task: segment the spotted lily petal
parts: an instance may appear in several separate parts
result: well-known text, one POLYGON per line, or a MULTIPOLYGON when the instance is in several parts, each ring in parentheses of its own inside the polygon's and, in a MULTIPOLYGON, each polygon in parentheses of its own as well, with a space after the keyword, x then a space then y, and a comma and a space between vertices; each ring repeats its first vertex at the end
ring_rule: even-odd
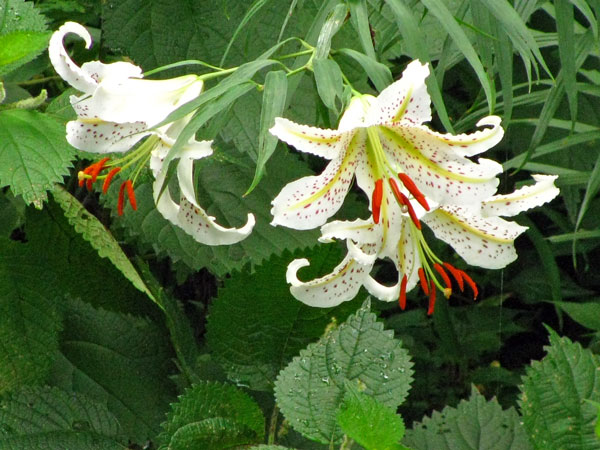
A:
POLYGON ((343 133, 337 130, 324 129, 298 124, 287 119, 278 117, 269 132, 283 141, 301 151, 317 155, 329 159, 336 158, 340 153, 343 150, 341 144, 345 142, 343 138, 343 133))
POLYGON ((403 73, 401 79, 395 82, 382 91, 378 97, 372 101, 368 114, 369 125, 376 125, 389 124, 403 120, 407 120, 417 125, 431 120, 431 110, 430 105, 431 101, 426 89, 425 80, 429 74, 428 64, 421 64, 417 59, 409 64, 403 73))
POLYGON ((305 282, 300 281, 297 276, 298 269, 310 265, 307 259, 298 259, 291 262, 288 266, 286 274, 286 280, 291 285, 290 291, 295 298, 310 306, 319 307, 331 307, 336 306, 343 302, 351 300, 355 297, 363 283, 364 279, 373 266, 359 264, 349 253, 344 259, 331 273, 320 278, 305 282))
POLYGON ((288 184, 282 190, 272 202, 273 207, 271 211, 273 218, 272 225, 283 225, 296 229, 310 229, 321 225, 341 207, 354 175, 354 168, 362 155, 357 151, 360 147, 355 136, 345 152, 329 163, 322 175, 305 177, 288 184))
POLYGON ((558 195, 560 191, 554 184, 558 176, 546 175, 539 175, 532 175, 536 183, 533 185, 523 187, 510 194, 504 195, 496 195, 483 202, 482 209, 483 216, 500 216, 509 217, 517 215, 521 212, 541 205, 550 201, 558 195))
POLYGON ((456 251, 468 264, 491 269, 503 268, 518 257, 514 245, 514 240, 528 228, 515 223, 506 221, 498 217, 483 217, 479 209, 459 206, 444 206, 422 217, 423 221, 428 225, 437 237, 452 246, 456 251))
POLYGON ((66 126, 67 136, 67 141, 74 147, 80 150, 95 153, 107 153, 124 152, 129 150, 140 140, 151 133, 147 129, 146 124, 142 122, 124 123, 107 122, 95 120, 84 120, 69 121, 66 126))

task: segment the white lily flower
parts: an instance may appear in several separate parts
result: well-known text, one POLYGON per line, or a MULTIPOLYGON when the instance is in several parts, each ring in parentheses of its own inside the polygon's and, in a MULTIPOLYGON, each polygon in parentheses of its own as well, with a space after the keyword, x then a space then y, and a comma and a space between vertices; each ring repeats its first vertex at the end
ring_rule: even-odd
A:
MULTIPOLYGON (((372 296, 385 301, 398 300, 403 310, 406 303, 406 293, 419 284, 429 299, 428 315, 433 313, 438 288, 448 298, 452 292, 452 277, 462 291, 466 282, 476 298, 478 294, 477 286, 467 273, 438 258, 429 247, 417 223, 400 212, 394 210, 396 204, 390 203, 389 220, 375 224, 372 217, 368 220, 358 220, 351 222, 335 221, 321 227, 321 242, 330 242, 336 239, 345 239, 348 247, 348 255, 331 273, 320 278, 306 282, 300 281, 297 276, 298 269, 309 264, 305 259, 295 260, 288 266, 287 279, 291 286, 291 293, 299 300, 311 306, 331 307, 352 299, 363 285, 372 296), (376 260, 390 258, 399 272, 398 282, 393 286, 384 286, 371 277, 370 273, 376 260)), ((443 205, 434 207, 430 211, 420 210, 416 212, 417 217, 429 226, 437 237, 453 247, 460 256, 470 265, 494 269, 503 268, 517 258, 513 241, 528 228, 505 220, 499 216, 509 217, 552 200, 559 192, 554 183, 556 176, 533 175, 536 184, 522 188, 510 194, 493 196, 476 205, 443 205)))
POLYGON ((377 98, 367 95, 354 97, 341 119, 337 130, 323 129, 298 124, 279 117, 270 132, 298 150, 314 154, 331 160, 321 175, 302 178, 285 186, 272 203, 273 225, 283 225, 297 229, 310 229, 324 224, 340 207, 355 175, 359 186, 371 199, 375 222, 380 220, 379 209, 383 200, 380 194, 382 183, 404 186, 414 198, 427 209, 427 204, 421 202, 426 198, 441 204, 467 204, 480 202, 494 194, 498 183, 496 175, 502 171, 501 165, 492 160, 480 158, 476 163, 467 158, 481 153, 497 144, 503 135, 499 117, 491 116, 481 119, 477 125, 487 127, 472 134, 453 135, 436 133, 422 124, 431 119, 430 99, 424 81, 429 74, 428 66, 414 60, 404 71, 402 78, 383 90, 377 98))
POLYGON ((180 227, 200 243, 211 245, 222 245, 238 242, 248 236, 255 223, 254 216, 249 213, 246 225, 240 228, 223 228, 198 205, 195 196, 193 177, 193 161, 212 154, 211 141, 197 141, 192 137, 174 159, 179 159, 178 176, 180 195, 179 205, 172 200, 168 187, 163 188, 167 172, 162 163, 185 125, 189 122, 191 115, 159 128, 154 128, 176 109, 200 95, 204 83, 198 76, 189 75, 167 80, 144 80, 141 68, 126 62, 104 64, 98 61, 87 62, 80 67, 73 62, 64 48, 63 39, 70 32, 84 39, 88 49, 92 43, 91 36, 83 26, 73 22, 67 22, 52 35, 49 45, 49 57, 58 74, 73 87, 83 92, 82 96, 71 96, 70 100, 78 119, 67 123, 67 139, 70 144, 81 150, 103 154, 127 152, 142 140, 147 139, 122 158, 110 161, 107 156, 79 173, 80 185, 86 184, 89 190, 97 179, 104 180, 102 191, 106 193, 113 177, 123 168, 136 164, 134 180, 127 180, 121 184, 117 209, 120 216, 123 212, 126 195, 133 209, 137 208, 133 184, 139 171, 149 159, 154 178, 154 197, 159 212, 172 223, 180 227), (109 170, 105 175, 100 175, 103 170, 109 170))

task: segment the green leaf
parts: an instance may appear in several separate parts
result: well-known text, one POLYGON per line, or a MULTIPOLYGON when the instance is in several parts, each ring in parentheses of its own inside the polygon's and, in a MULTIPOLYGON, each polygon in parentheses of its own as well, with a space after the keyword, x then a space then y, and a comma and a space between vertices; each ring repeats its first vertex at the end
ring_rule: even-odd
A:
MULTIPOLYGON (((295 157, 283 151, 274 153, 268 164, 269 173, 250 195, 242 199, 243 194, 253 179, 254 171, 251 167, 252 162, 247 155, 240 156, 243 165, 225 161, 218 161, 219 156, 215 155, 207 164, 199 168, 197 189, 200 203, 210 215, 216 216, 218 223, 231 226, 239 226, 244 223, 248 212, 252 211, 256 218, 256 224, 251 235, 240 243, 229 246, 201 246, 182 230, 167 222, 155 208, 150 184, 138 184, 135 189, 138 200, 138 210, 115 220, 126 225, 129 232, 155 248, 159 255, 167 254, 175 261, 182 261, 193 270, 207 267, 217 275, 223 275, 234 270, 240 270, 246 263, 259 264, 274 254, 279 254, 287 249, 291 251, 313 245, 319 233, 314 230, 304 232, 271 226, 270 202, 278 193, 284 184, 306 174, 295 157)), ((116 204, 116 194, 109 199, 114 209, 116 204)))
POLYGON ((331 47, 331 42, 333 38, 343 25, 348 12, 348 5, 342 2, 338 2, 338 3, 329 14, 319 33, 314 55, 314 59, 326 59, 329 55, 331 47))
POLYGON ((593 301, 589 302, 553 302, 553 304, 565 312, 574 320, 584 326, 593 330, 600 331, 600 303, 597 301, 593 301))
POLYGON ((310 439, 323 443, 340 443, 343 434, 336 421, 337 410, 342 403, 346 389, 345 382, 361 383, 365 393, 390 408, 395 408, 403 402, 407 395, 412 379, 412 365, 407 352, 401 346, 401 342, 393 338, 393 332, 383 330, 383 325, 376 321, 376 316, 370 312, 370 304, 367 300, 361 308, 337 329, 332 330, 316 343, 311 344, 296 357, 279 375, 275 384, 275 391, 277 402, 282 412, 292 427, 310 439))
POLYGON ((363 49, 367 57, 375 61, 377 60, 373 44, 373 39, 372 39, 368 13, 367 2, 366 0, 359 0, 357 1, 352 1, 348 2, 350 9, 350 16, 351 22, 357 33, 363 49))
POLYGON ((0 450, 22 449, 35 450, 120 450, 124 447, 120 442, 120 432, 118 420, 109 412, 104 404, 98 403, 81 394, 76 395, 53 387, 26 387, 0 400, 0 450))
POLYGON ((319 59, 315 58, 313 61, 313 68, 317 90, 321 99, 326 107, 334 111, 338 114, 342 105, 343 91, 343 86, 342 73, 337 63, 331 59, 319 59))
POLYGON ((350 57, 362 67, 374 84, 378 91, 382 91, 386 87, 394 81, 390 69, 386 66, 376 61, 361 53, 349 48, 344 48, 342 49, 337 49, 335 54, 341 54, 350 57))
POLYGON ((45 49, 49 41, 50 33, 43 32, 16 31, 8 34, 0 35, 0 76, 4 75, 33 59, 45 49))
POLYGON ((66 142, 64 125, 47 115, 35 111, 11 110, 0 112, 0 186, 9 186, 15 195, 21 195, 27 204, 33 203, 37 208, 42 208, 43 202, 47 200, 46 191, 53 189, 54 184, 62 181, 63 176, 67 175, 74 156, 74 149, 66 142))
POLYGON ((13 390, 17 387, 42 383, 46 378, 58 354, 58 334, 61 326, 57 300, 61 295, 60 285, 36 256, 36 251, 29 246, 2 238, 0 242, 0 393, 13 390))
POLYGON ((267 74, 264 85, 261 112, 259 141, 255 175, 250 186, 244 195, 248 195, 256 186, 264 174, 266 162, 270 159, 277 145, 278 139, 269 133, 269 129, 274 125, 275 118, 282 115, 286 104, 287 84, 287 77, 285 71, 272 71, 267 74))
POLYGON ((84 393, 93 399, 106 404, 110 412, 116 416, 126 437, 139 442, 151 439, 157 434, 169 401, 173 399, 172 385, 168 378, 172 354, 166 337, 160 329, 148 320, 95 308, 83 302, 73 300, 65 303, 64 326, 60 339, 61 358, 54 367, 52 383, 66 390, 84 393))
POLYGON ((554 4, 556 12, 556 24, 558 35, 558 47, 560 59, 561 71, 564 77, 565 89, 568 100, 572 123, 577 121, 577 85, 576 80, 577 70, 575 58, 575 43, 574 28, 575 24, 573 4, 568 0, 555 0, 554 4))
MULTIPOLYGON (((247 385, 254 390, 270 391, 278 373, 303 348, 320 337, 333 318, 341 322, 359 306, 365 295, 359 295, 355 301, 345 303, 336 308, 313 308, 305 305, 291 296, 285 277, 287 265, 294 258, 287 252, 281 257, 274 257, 254 270, 245 270, 225 280, 217 299, 212 305, 207 325, 207 342, 214 355, 226 370, 230 379, 247 385)), ((320 246, 306 256, 312 263, 303 275, 310 279, 320 276, 340 261, 342 257, 339 246, 333 245, 320 246)))
POLYGON ((462 400, 456 408, 446 407, 440 412, 434 411, 431 417, 427 417, 420 423, 414 424, 412 429, 407 431, 404 443, 414 450, 531 450, 531 446, 520 422, 520 417, 513 408, 504 411, 495 399, 488 401, 473 387, 468 401, 462 400))
POLYGON ((36 8, 33 2, 22 0, 4 0, 0 5, 0 16, 3 19, 0 23, 0 34, 2 35, 17 31, 26 31, 43 32, 47 30, 46 19, 36 8))
POLYGON ((337 417, 338 423, 346 435, 368 450, 399 450, 407 448, 398 443, 404 437, 405 427, 402 418, 396 412, 369 396, 359 391, 357 387, 347 382, 344 402, 338 412, 337 417))
POLYGON ((118 270, 139 290, 147 295, 154 301, 156 301, 154 297, 115 239, 99 220, 85 209, 81 203, 62 187, 57 187, 53 193, 53 197, 65 212, 65 216, 69 222, 75 229, 79 233, 96 249, 101 257, 109 259, 118 270))
POLYGON ((560 337, 550 329, 550 347, 545 347, 547 354, 543 360, 533 362, 526 372, 521 389, 520 405, 524 424, 536 449, 552 450, 565 449, 580 450, 597 448, 599 444, 594 431, 596 416, 596 408, 584 400, 600 401, 600 362, 596 355, 565 337, 560 337))
POLYGON ((206 447, 207 443, 219 443, 221 439, 225 443, 230 443, 239 445, 257 443, 264 439, 265 420, 259 407, 248 395, 233 386, 214 382, 200 382, 189 389, 179 398, 178 402, 171 405, 172 409, 167 415, 167 421, 162 424, 163 431, 158 438, 162 444, 161 448, 168 448, 174 450, 208 448, 224 448, 222 447, 206 447))

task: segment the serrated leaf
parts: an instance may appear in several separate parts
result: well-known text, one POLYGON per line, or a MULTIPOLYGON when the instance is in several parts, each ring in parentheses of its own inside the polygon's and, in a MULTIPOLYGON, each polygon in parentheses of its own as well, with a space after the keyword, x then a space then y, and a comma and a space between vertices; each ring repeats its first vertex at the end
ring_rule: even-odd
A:
POLYGON ((24 449, 33 450, 116 450, 123 449, 123 444, 119 443, 120 432, 118 420, 107 410, 105 405, 93 401, 83 395, 74 395, 53 387, 26 387, 0 400, 0 450, 24 449))
POLYGON ((0 393, 10 391, 20 386, 38 384, 44 381, 58 355, 58 335, 61 325, 57 302, 61 295, 60 286, 34 256, 29 246, 2 238, 0 242, 0 393))
POLYGON ((338 412, 337 417, 338 423, 346 435, 368 450, 404 450, 407 449, 398 442, 404 437, 405 427, 402 418, 396 412, 369 396, 361 392, 351 383, 347 383, 344 402, 338 412))
MULTIPOLYGON (((229 246, 210 246, 200 245, 182 230, 167 222, 155 208, 150 184, 138 184, 135 189, 138 200, 138 210, 117 220, 126 225, 129 232, 140 237, 142 241, 151 244, 160 255, 166 253, 175 261, 182 261, 193 270, 207 267, 214 273, 220 276, 235 270, 239 270, 249 262, 253 265, 259 264, 272 255, 313 245, 319 233, 314 230, 304 232, 268 225, 271 220, 270 203, 285 183, 307 173, 293 156, 283 151, 275 153, 269 161, 268 167, 269 173, 251 194, 242 198, 254 175, 251 162, 247 155, 239 156, 243 165, 227 161, 212 161, 199 169, 197 190, 200 204, 223 225, 238 226, 246 222, 247 213, 252 212, 256 218, 256 224, 251 235, 240 243, 229 246)), ((116 194, 110 200, 114 210, 116 203, 116 194)))
POLYGON ((427 417, 420 423, 414 424, 412 429, 408 430, 403 442, 413 450, 528 450, 532 448, 520 422, 520 418, 514 409, 503 410, 496 400, 487 401, 473 386, 469 401, 462 400, 456 408, 446 407, 440 412, 434 411, 431 417, 427 417))
POLYGON ((99 256, 107 259, 139 290, 156 302, 156 300, 113 236, 102 224, 98 219, 86 210, 81 203, 62 187, 57 187, 53 193, 53 197, 63 210, 68 221, 75 229, 79 233, 90 243, 92 247, 98 251, 99 256))
POLYGON ((46 19, 36 8, 33 2, 22 0, 4 0, 0 5, 0 17, 4 18, 0 24, 0 34, 5 34, 17 31, 33 31, 42 32, 47 30, 46 19))
POLYGON ((64 125, 47 115, 35 111, 12 110, 0 112, 0 186, 9 186, 15 195, 21 195, 27 204, 33 203, 37 208, 41 208, 43 203, 47 198, 46 191, 53 189, 54 184, 62 181, 63 176, 67 175, 71 162, 74 158, 74 149, 66 142, 64 125))
POLYGON ((376 321, 376 316, 370 312, 370 302, 366 301, 361 308, 337 329, 333 330, 316 343, 311 344, 296 357, 279 375, 275 384, 275 391, 277 402, 282 412, 294 429, 311 439, 323 443, 340 443, 343 434, 336 422, 336 414, 343 400, 346 382, 360 383, 364 388, 364 392, 388 407, 395 408, 403 402, 407 395, 412 379, 411 362, 407 351, 402 348, 399 340, 394 339, 392 332, 383 330, 383 325, 376 321))
POLYGON ((257 404, 246 394, 233 386, 214 382, 200 382, 189 389, 179 398, 178 402, 171 405, 172 409, 167 416, 167 422, 162 424, 163 431, 158 438, 162 444, 161 448, 166 448, 174 450, 204 448, 223 448, 221 447, 201 447, 199 444, 218 443, 220 439, 227 443, 240 445, 260 442, 264 436, 265 421, 261 411, 257 404))
POLYGON ((45 49, 49 41, 50 33, 43 32, 16 31, 11 33, 0 35, 0 76, 8 73, 33 59, 45 49))
POLYGON ((148 320, 98 309, 80 301, 67 301, 64 314, 64 325, 60 348, 62 356, 54 368, 52 383, 65 389, 84 393, 93 399, 106 404, 108 408, 117 418, 126 437, 139 443, 152 438, 157 434, 169 401, 172 397, 172 386, 168 378, 171 354, 167 339, 161 330, 148 320))
MULTIPOLYGON (((358 307, 365 295, 358 295, 356 301, 345 303, 336 308, 311 308, 298 301, 291 296, 285 277, 287 265, 294 258, 287 252, 281 257, 273 257, 268 262, 252 271, 246 270, 234 274, 224 282, 224 287, 219 290, 219 295, 212 305, 207 325, 207 342, 214 355, 226 370, 230 379, 247 385, 254 390, 270 391, 278 373, 305 346, 319 338, 334 316, 339 323, 358 307)), ((306 255, 312 263, 304 276, 310 279, 320 276, 342 259, 340 248, 336 244, 319 247, 306 255)))
POLYGON ((595 354, 564 337, 560 337, 550 329, 550 347, 545 347, 547 354, 543 360, 534 362, 526 371, 521 390, 520 406, 524 424, 536 449, 555 450, 567 448, 574 450, 598 448, 599 442, 593 430, 597 414, 594 406, 584 400, 600 401, 600 362, 595 354))

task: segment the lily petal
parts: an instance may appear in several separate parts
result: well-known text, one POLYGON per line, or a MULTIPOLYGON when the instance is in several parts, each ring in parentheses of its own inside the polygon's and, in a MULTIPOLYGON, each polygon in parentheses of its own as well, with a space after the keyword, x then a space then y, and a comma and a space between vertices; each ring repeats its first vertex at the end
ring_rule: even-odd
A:
POLYGON ((68 122, 66 126, 67 140, 72 146, 80 150, 95 153, 102 153, 125 152, 132 148, 136 143, 144 137, 150 134, 147 130, 146 124, 141 122, 127 123, 118 123, 84 119, 68 122))
POLYGON ((342 144, 347 144, 347 138, 343 140, 344 134, 338 130, 324 129, 298 124, 285 118, 276 117, 274 126, 268 131, 283 141, 301 151, 323 157, 329 159, 333 159, 337 157, 343 149, 342 144))
POLYGON ((400 282, 392 286, 387 286, 383 285, 377 281, 368 274, 363 283, 369 294, 383 301, 389 302, 398 300, 400 289, 400 282))
POLYGON ((143 73, 140 67, 124 61, 120 61, 108 64, 105 64, 99 61, 89 61, 81 65, 81 70, 88 75, 95 81, 99 83, 110 78, 118 79, 137 78, 143 78, 143 73))
POLYGON ((86 44, 86 48, 90 48, 92 44, 91 34, 80 24, 73 22, 65 22, 52 36, 49 43, 48 51, 50 59, 57 73, 73 87, 83 92, 90 94, 97 88, 97 82, 89 74, 84 71, 72 61, 64 47, 63 40, 66 34, 73 33, 84 39, 86 44))
POLYGON ((359 244, 374 243, 378 242, 380 238, 379 227, 376 228, 372 220, 357 219, 353 221, 333 221, 322 226, 321 229, 321 236, 319 239, 320 242, 332 242, 336 239, 345 240, 350 239, 359 244))
POLYGON ((272 225, 282 225, 292 228, 301 230, 314 228, 323 225, 341 206, 353 178, 358 156, 358 147, 356 135, 344 154, 333 160, 329 163, 323 173, 317 176, 308 176, 287 184, 272 202, 273 207, 271 211, 273 218, 272 225))
POLYGON ((395 264, 399 274, 399 280, 406 274, 407 280, 407 292, 415 287, 418 281, 418 270, 422 265, 418 244, 418 239, 414 234, 410 219, 405 219, 400 228, 399 238, 395 241, 394 253, 390 255, 395 264))
POLYGON ((515 223, 506 221, 498 217, 484 217, 473 208, 469 208, 457 206, 444 206, 425 215, 422 220, 431 228, 437 238, 444 241, 453 247, 456 251, 468 264, 490 269, 498 269, 504 267, 516 259, 517 255, 514 245, 514 240, 528 228, 515 223))
POLYGON ((523 187, 510 194, 504 195, 497 195, 484 202, 482 206, 482 214, 485 216, 500 216, 509 217, 517 215, 521 212, 541 205, 550 201, 557 196, 560 192, 554 183, 558 176, 536 174, 532 176, 536 182, 534 185, 523 187))
POLYGON ((199 94, 202 88, 202 82, 194 75, 188 75, 177 78, 164 80, 148 80, 132 78, 119 78, 111 76, 100 83, 92 96, 77 102, 73 106, 78 112, 83 109, 87 112, 88 117, 100 119, 106 121, 123 123, 137 121, 146 123, 149 128, 164 120, 168 115, 180 106, 180 99, 185 95, 187 90, 199 94))
POLYGON ((453 150, 451 146, 439 144, 439 140, 428 128, 415 126, 407 127, 398 125, 391 128, 381 128, 380 136, 383 147, 389 159, 397 164, 399 170, 407 174, 414 182, 423 194, 441 204, 468 204, 482 201, 492 196, 496 191, 499 181, 495 176, 504 170, 498 162, 482 158, 476 164, 453 150))
POLYGON ((409 64, 402 74, 402 78, 384 89, 377 98, 373 100, 367 116, 370 125, 390 124, 402 120, 407 120, 415 124, 420 124, 431 120, 430 98, 425 85, 425 80, 429 74, 428 64, 422 64, 417 59, 409 64))
POLYGON ((319 307, 331 307, 336 306, 343 302, 351 300, 355 297, 363 283, 365 277, 371 269, 372 266, 364 266, 360 264, 348 254, 340 264, 329 274, 319 278, 306 282, 300 281, 297 277, 297 273, 300 268, 310 265, 307 259, 298 259, 291 262, 288 266, 286 274, 286 280, 291 285, 290 290, 291 294, 297 299, 310 306, 319 307))

